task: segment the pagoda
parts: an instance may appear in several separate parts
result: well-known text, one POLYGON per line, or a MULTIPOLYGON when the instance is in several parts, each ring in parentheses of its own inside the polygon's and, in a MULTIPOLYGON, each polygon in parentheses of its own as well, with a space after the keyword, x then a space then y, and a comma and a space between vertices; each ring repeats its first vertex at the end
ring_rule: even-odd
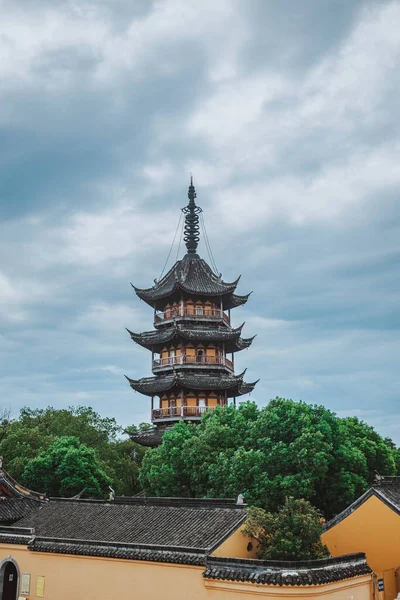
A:
POLYGON ((257 382, 249 383, 244 382, 244 373, 234 375, 234 353, 249 347, 254 338, 242 338, 242 325, 234 329, 231 325, 231 310, 246 303, 250 294, 242 296, 235 293, 239 279, 230 283, 223 281, 197 253, 200 232, 199 219, 202 209, 195 204, 196 192, 191 178, 188 194, 189 203, 182 210, 184 217, 184 241, 187 251, 185 256, 176 262, 168 272, 149 289, 140 289, 133 286, 138 297, 154 309, 154 330, 138 333, 127 330, 133 341, 151 352, 152 370, 154 376, 136 380, 126 377, 134 390, 151 398, 151 419, 153 427, 130 437, 144 446, 155 446, 159 444, 166 429, 181 420, 192 422, 199 421, 205 412, 214 410, 216 406, 226 406, 230 398, 235 404, 237 397, 250 393, 257 382))

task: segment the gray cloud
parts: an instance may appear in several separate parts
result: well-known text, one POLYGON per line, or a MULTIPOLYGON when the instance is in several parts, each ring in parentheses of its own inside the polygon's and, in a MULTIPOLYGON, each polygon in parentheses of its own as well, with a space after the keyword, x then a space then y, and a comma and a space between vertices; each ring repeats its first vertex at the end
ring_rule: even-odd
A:
POLYGON ((252 397, 264 405, 275 394, 324 404, 341 414, 357 414, 399 442, 398 416, 399 247, 399 55, 400 5, 396 2, 310 0, 303 2, 254 1, 188 2, 184 0, 79 2, 3 2, 0 29, 0 52, 5 58, 0 66, 0 256, 0 389, 3 404, 16 410, 26 403, 32 406, 87 404, 125 424, 148 419, 148 401, 128 389, 122 373, 135 377, 149 374, 149 355, 131 343, 123 327, 139 330, 151 328, 152 311, 134 296, 128 282, 147 287, 162 269, 186 195, 188 172, 193 172, 217 264, 228 281, 242 272, 241 291, 255 290, 250 302, 234 316, 237 323, 245 319, 247 334, 258 333, 254 346, 238 358, 238 368, 248 367, 248 380, 262 377, 252 397))

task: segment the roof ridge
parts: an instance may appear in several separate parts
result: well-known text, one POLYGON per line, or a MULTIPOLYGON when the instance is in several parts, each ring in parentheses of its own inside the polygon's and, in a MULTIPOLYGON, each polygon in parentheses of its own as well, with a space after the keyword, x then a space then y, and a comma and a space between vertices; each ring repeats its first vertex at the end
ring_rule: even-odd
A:
POLYGON ((147 550, 155 550, 173 552, 182 552, 196 554, 206 554, 206 549, 197 547, 177 546, 169 546, 161 544, 150 544, 134 543, 100 540, 95 540, 72 538, 37 536, 35 534, 34 539, 37 542, 49 542, 73 544, 78 545, 83 544, 89 546, 98 546, 123 548, 147 550))
POLYGON ((216 510, 225 509, 237 509, 242 510, 247 508, 247 504, 237 504, 236 498, 199 498, 169 497, 165 496, 161 497, 143 496, 116 496, 114 500, 91 498, 80 498, 50 497, 49 502, 67 503, 90 504, 106 505, 110 506, 117 505, 124 505, 155 506, 171 508, 204 508, 216 510))
POLYGON ((226 557, 214 556, 209 556, 209 563, 213 562, 223 564, 228 566, 230 564, 234 565, 239 564, 245 567, 249 567, 255 566, 260 568, 265 567, 286 569, 293 568, 297 570, 308 569, 316 569, 324 567, 332 568, 340 564, 347 564, 352 561, 355 562, 361 562, 366 560, 366 554, 363 552, 357 552, 337 556, 318 559, 308 559, 291 561, 279 560, 267 560, 252 558, 226 557))
POLYGON ((390 485, 384 485, 380 487, 379 483, 375 482, 373 487, 371 487, 352 503, 342 511, 327 522, 324 527, 324 530, 328 530, 349 516, 360 506, 372 496, 374 495, 380 499, 384 503, 398 514, 400 514, 400 496, 397 498, 391 498, 389 493, 390 485))

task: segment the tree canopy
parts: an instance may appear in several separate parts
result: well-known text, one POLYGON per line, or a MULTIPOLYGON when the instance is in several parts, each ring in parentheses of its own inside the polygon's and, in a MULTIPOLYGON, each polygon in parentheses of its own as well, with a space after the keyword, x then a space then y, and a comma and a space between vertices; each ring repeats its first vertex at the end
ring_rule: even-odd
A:
MULTIPOLYGON (((74 438, 87 449, 94 452, 93 459, 119 495, 132 495, 144 488, 148 494, 163 496, 209 497, 234 497, 243 492, 247 503, 271 512, 277 511, 284 505, 286 497, 304 498, 318 508, 328 519, 345 508, 372 484, 376 474, 393 475, 400 472, 400 453, 391 440, 382 438, 372 427, 354 417, 340 418, 322 406, 277 398, 260 410, 253 402, 242 403, 238 408, 232 406, 206 413, 199 425, 180 422, 165 434, 161 446, 147 451, 130 440, 121 438, 122 430, 113 418, 103 418, 90 408, 82 407, 59 410, 52 408, 34 410, 25 408, 15 420, 5 413, 0 424, 0 452, 11 475, 22 483, 38 491, 46 491, 39 476, 33 476, 32 461, 41 458, 43 468, 48 458, 46 452, 55 452, 54 445, 61 437, 74 438)), ((74 444, 67 452, 69 466, 78 451, 74 444)), ((142 424, 128 429, 131 433, 149 426, 142 424)), ((68 489, 76 489, 69 481, 68 489)))
POLYGON ((139 480, 148 494, 196 497, 235 497, 242 492, 248 504, 273 512, 282 507, 287 496, 307 499, 328 518, 340 512, 366 490, 374 480, 376 472, 386 475, 396 474, 397 451, 389 440, 385 440, 370 426, 356 418, 340 418, 322 406, 277 398, 260 410, 253 402, 242 403, 238 409, 232 406, 206 413, 199 425, 179 423, 165 433, 161 446, 147 452, 143 459, 139 480))
POLYGON ((80 443, 93 450, 100 467, 110 479, 117 494, 131 495, 140 491, 139 468, 145 449, 130 440, 120 438, 122 430, 113 418, 102 417, 90 407, 79 407, 59 410, 49 407, 45 409, 22 408, 17 419, 12 419, 7 414, 2 420, 0 431, 0 453, 4 458, 7 471, 18 481, 38 491, 43 492, 42 482, 30 476, 28 467, 30 463, 50 447, 62 436, 77 438, 80 443))
POLYGON ((249 507, 249 514, 243 530, 244 534, 252 536, 259 544, 257 552, 258 558, 268 560, 300 560, 324 558, 330 554, 327 547, 322 544, 321 537, 323 530, 320 513, 308 501, 301 499, 287 498, 283 506, 275 513, 267 512, 261 508, 249 507))
POLYGON ((102 468, 96 454, 95 450, 81 443, 77 437, 71 436, 62 436, 28 463, 24 470, 23 477, 28 486, 33 486, 40 489, 48 496, 58 496, 69 497, 77 494, 85 490, 87 496, 103 497, 107 494, 111 481, 102 468))

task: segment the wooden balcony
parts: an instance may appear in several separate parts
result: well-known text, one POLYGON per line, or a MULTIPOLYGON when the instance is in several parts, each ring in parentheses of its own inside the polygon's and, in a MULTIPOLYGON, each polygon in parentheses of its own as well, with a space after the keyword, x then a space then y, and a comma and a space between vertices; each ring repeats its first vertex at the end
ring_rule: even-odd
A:
POLYGON ((209 356, 201 355, 203 356, 183 355, 182 354, 176 356, 161 358, 153 361, 153 370, 156 370, 167 367, 184 365, 193 366, 223 366, 233 371, 234 367, 232 361, 225 357, 209 356))
POLYGON ((230 320, 228 315, 223 310, 210 308, 192 307, 181 307, 176 309, 171 309, 164 311, 156 311, 155 316, 154 325, 158 324, 162 322, 178 318, 188 319, 194 319, 202 321, 213 320, 222 320, 228 324, 230 324, 230 320))
POLYGON ((152 414, 152 421, 170 420, 191 419, 200 419, 202 415, 206 412, 212 412, 215 408, 214 406, 210 407, 206 406, 181 406, 179 407, 172 407, 156 409, 153 409, 152 414))

